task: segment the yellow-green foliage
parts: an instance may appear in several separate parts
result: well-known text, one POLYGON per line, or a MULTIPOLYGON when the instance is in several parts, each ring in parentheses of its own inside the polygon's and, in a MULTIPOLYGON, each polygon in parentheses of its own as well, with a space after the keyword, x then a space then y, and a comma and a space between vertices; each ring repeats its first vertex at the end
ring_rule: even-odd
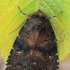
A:
POLYGON ((10 51, 12 48, 13 44, 15 40, 18 35, 19 30, 20 32, 21 27, 15 31, 14 30, 17 28, 23 23, 23 26, 24 24, 23 22, 27 19, 27 16, 24 15, 19 11, 18 6, 20 7, 23 12, 27 14, 31 14, 35 13, 38 9, 42 10, 43 12, 49 16, 52 16, 57 14, 62 11, 63 11, 60 15, 55 18, 51 18, 51 21, 54 27, 53 28, 55 32, 57 39, 58 50, 59 56, 59 60, 60 62, 66 58, 70 52, 70 31, 69 33, 70 29, 70 19, 69 21, 70 17, 70 0, 0 0, 0 52, 4 58, 5 60, 6 61, 9 55, 10 51), (10 32, 14 31, 13 33, 10 32))

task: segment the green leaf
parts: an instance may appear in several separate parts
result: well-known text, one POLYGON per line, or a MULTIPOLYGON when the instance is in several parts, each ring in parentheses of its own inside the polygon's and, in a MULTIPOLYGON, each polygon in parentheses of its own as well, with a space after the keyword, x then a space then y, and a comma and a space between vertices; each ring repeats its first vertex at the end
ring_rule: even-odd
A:
POLYGON ((53 28, 55 32, 57 39, 57 43, 58 47, 57 45, 58 51, 59 60, 60 62, 65 59, 66 59, 66 58, 70 52, 70 46, 69 48, 70 44, 69 46, 70 40, 70 23, 69 25, 70 21, 70 1, 68 0, 2 0, 4 1, 0 1, 0 51, 5 60, 6 61, 12 48, 13 44, 15 40, 18 35, 19 31, 20 31, 21 27, 18 29, 17 29, 23 22, 23 24, 22 27, 24 25, 23 21, 24 22, 28 17, 24 15, 19 11, 18 6, 20 7, 23 12, 30 15, 34 13, 39 9, 44 12, 47 16, 51 16, 56 15, 62 11, 64 11, 60 14, 58 14, 60 15, 54 18, 51 18, 51 22, 54 27, 53 28), (15 30, 17 31, 14 31, 15 30), (12 32, 13 31, 15 32, 12 32))

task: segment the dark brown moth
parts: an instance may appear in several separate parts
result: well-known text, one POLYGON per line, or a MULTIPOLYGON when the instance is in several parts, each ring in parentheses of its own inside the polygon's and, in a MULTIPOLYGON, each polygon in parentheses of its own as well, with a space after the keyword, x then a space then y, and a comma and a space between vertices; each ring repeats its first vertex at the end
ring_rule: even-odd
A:
POLYGON ((58 61, 57 63, 58 56, 56 55, 57 53, 57 47, 56 38, 52 27, 51 24, 49 17, 41 11, 39 9, 35 14, 31 15, 30 18, 29 17, 26 21, 26 23, 22 28, 19 33, 19 36, 17 37, 15 42, 13 46, 14 49, 12 49, 10 54, 11 54, 8 59, 7 62, 7 66, 6 70, 57 70, 58 68, 58 61))

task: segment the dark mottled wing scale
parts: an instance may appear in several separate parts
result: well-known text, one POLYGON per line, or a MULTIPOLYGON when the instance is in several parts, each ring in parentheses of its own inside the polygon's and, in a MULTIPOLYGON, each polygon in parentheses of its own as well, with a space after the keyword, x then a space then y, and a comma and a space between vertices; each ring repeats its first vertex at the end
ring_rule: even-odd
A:
POLYGON ((33 15, 29 18, 24 26, 24 28, 23 26, 20 32, 19 31, 19 36, 17 37, 12 50, 11 51, 10 55, 7 61, 7 66, 6 70, 57 70, 58 67, 56 66, 58 65, 57 60, 58 58, 56 54, 57 52, 57 45, 55 40, 56 40, 54 32, 51 26, 50 20, 48 18, 43 12, 39 11, 37 13, 33 15))

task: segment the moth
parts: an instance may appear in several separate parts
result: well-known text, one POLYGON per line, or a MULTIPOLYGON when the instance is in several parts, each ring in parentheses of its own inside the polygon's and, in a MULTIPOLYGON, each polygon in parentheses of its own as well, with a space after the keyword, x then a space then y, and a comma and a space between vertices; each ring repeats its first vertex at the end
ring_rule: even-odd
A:
MULTIPOLYGON (((34 14, 33 14, 30 16, 29 17, 26 21, 25 25, 22 27, 19 33, 19 36, 17 37, 13 46, 14 49, 11 50, 10 55, 7 61, 7 65, 6 70, 57 70, 58 68, 58 66, 56 66, 60 63, 57 62, 58 58, 59 57, 55 54, 59 53, 57 51, 57 46, 55 34, 53 28, 52 29, 50 18, 40 10, 39 10, 34 14)), ((22 14, 26 15, 25 13, 22 14)), ((22 12, 20 9, 21 13, 22 13, 22 12)))

